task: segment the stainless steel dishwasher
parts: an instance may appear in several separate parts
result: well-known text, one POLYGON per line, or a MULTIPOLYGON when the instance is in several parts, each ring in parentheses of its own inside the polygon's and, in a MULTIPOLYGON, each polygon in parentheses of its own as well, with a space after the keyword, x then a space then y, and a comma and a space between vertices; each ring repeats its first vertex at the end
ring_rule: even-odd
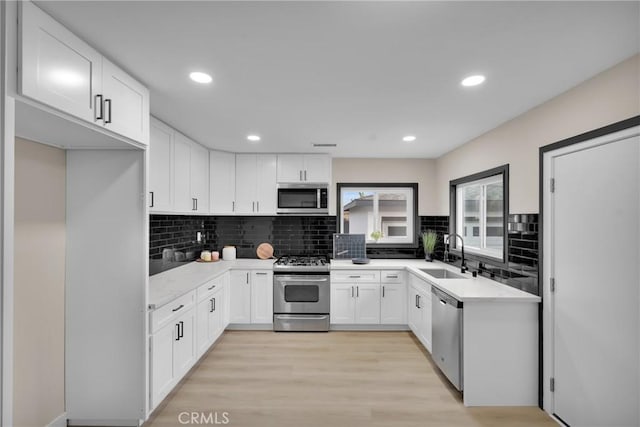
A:
POLYGON ((432 285, 432 357, 437 365, 455 387, 462 392, 463 388, 463 381, 462 358, 463 353, 462 334, 463 303, 432 285))

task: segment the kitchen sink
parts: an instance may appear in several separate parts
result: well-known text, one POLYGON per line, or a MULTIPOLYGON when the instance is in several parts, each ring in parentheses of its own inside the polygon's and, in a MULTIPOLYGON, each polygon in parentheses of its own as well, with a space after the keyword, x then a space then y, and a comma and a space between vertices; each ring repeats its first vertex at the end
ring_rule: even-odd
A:
POLYGON ((466 277, 459 274, 454 273, 448 270, 440 268, 436 268, 430 269, 425 268, 419 270, 435 278, 442 279, 465 279, 466 277))

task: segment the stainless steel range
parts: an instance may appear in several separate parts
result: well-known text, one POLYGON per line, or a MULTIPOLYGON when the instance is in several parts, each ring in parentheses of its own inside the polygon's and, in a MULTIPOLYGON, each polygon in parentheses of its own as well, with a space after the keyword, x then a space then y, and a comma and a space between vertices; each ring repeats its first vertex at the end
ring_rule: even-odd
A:
POLYGON ((329 261, 326 257, 314 256, 283 256, 276 261, 273 268, 274 276, 273 296, 274 306, 274 331, 329 331, 330 295, 330 268, 329 261))

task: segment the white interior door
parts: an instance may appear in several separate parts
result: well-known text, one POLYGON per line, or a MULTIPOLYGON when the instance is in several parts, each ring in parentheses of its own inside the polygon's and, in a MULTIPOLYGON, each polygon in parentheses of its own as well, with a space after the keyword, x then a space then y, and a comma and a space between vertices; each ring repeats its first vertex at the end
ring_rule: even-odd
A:
POLYGON ((640 136, 631 136, 617 141, 589 147, 581 145, 552 156, 550 167, 551 175, 555 180, 555 190, 551 197, 550 210, 551 277, 555 277, 555 291, 552 295, 553 335, 553 375, 555 379, 555 391, 553 395, 553 412, 569 426, 640 426, 639 411, 639 353, 640 225, 640 136))

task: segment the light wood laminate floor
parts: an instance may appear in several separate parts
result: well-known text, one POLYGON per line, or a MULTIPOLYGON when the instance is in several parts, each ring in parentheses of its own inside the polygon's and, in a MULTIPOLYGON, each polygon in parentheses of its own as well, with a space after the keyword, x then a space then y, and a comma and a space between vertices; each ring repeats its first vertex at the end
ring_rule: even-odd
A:
POLYGON ((410 332, 275 333, 266 331, 227 331, 212 349, 152 415, 144 427, 165 427, 182 425, 192 412, 217 415, 218 422, 223 423, 226 411, 229 426, 266 427, 327 427, 480 426, 484 427, 505 426, 558 426, 555 422, 537 407, 499 408, 465 408, 460 394, 448 383, 410 332))

